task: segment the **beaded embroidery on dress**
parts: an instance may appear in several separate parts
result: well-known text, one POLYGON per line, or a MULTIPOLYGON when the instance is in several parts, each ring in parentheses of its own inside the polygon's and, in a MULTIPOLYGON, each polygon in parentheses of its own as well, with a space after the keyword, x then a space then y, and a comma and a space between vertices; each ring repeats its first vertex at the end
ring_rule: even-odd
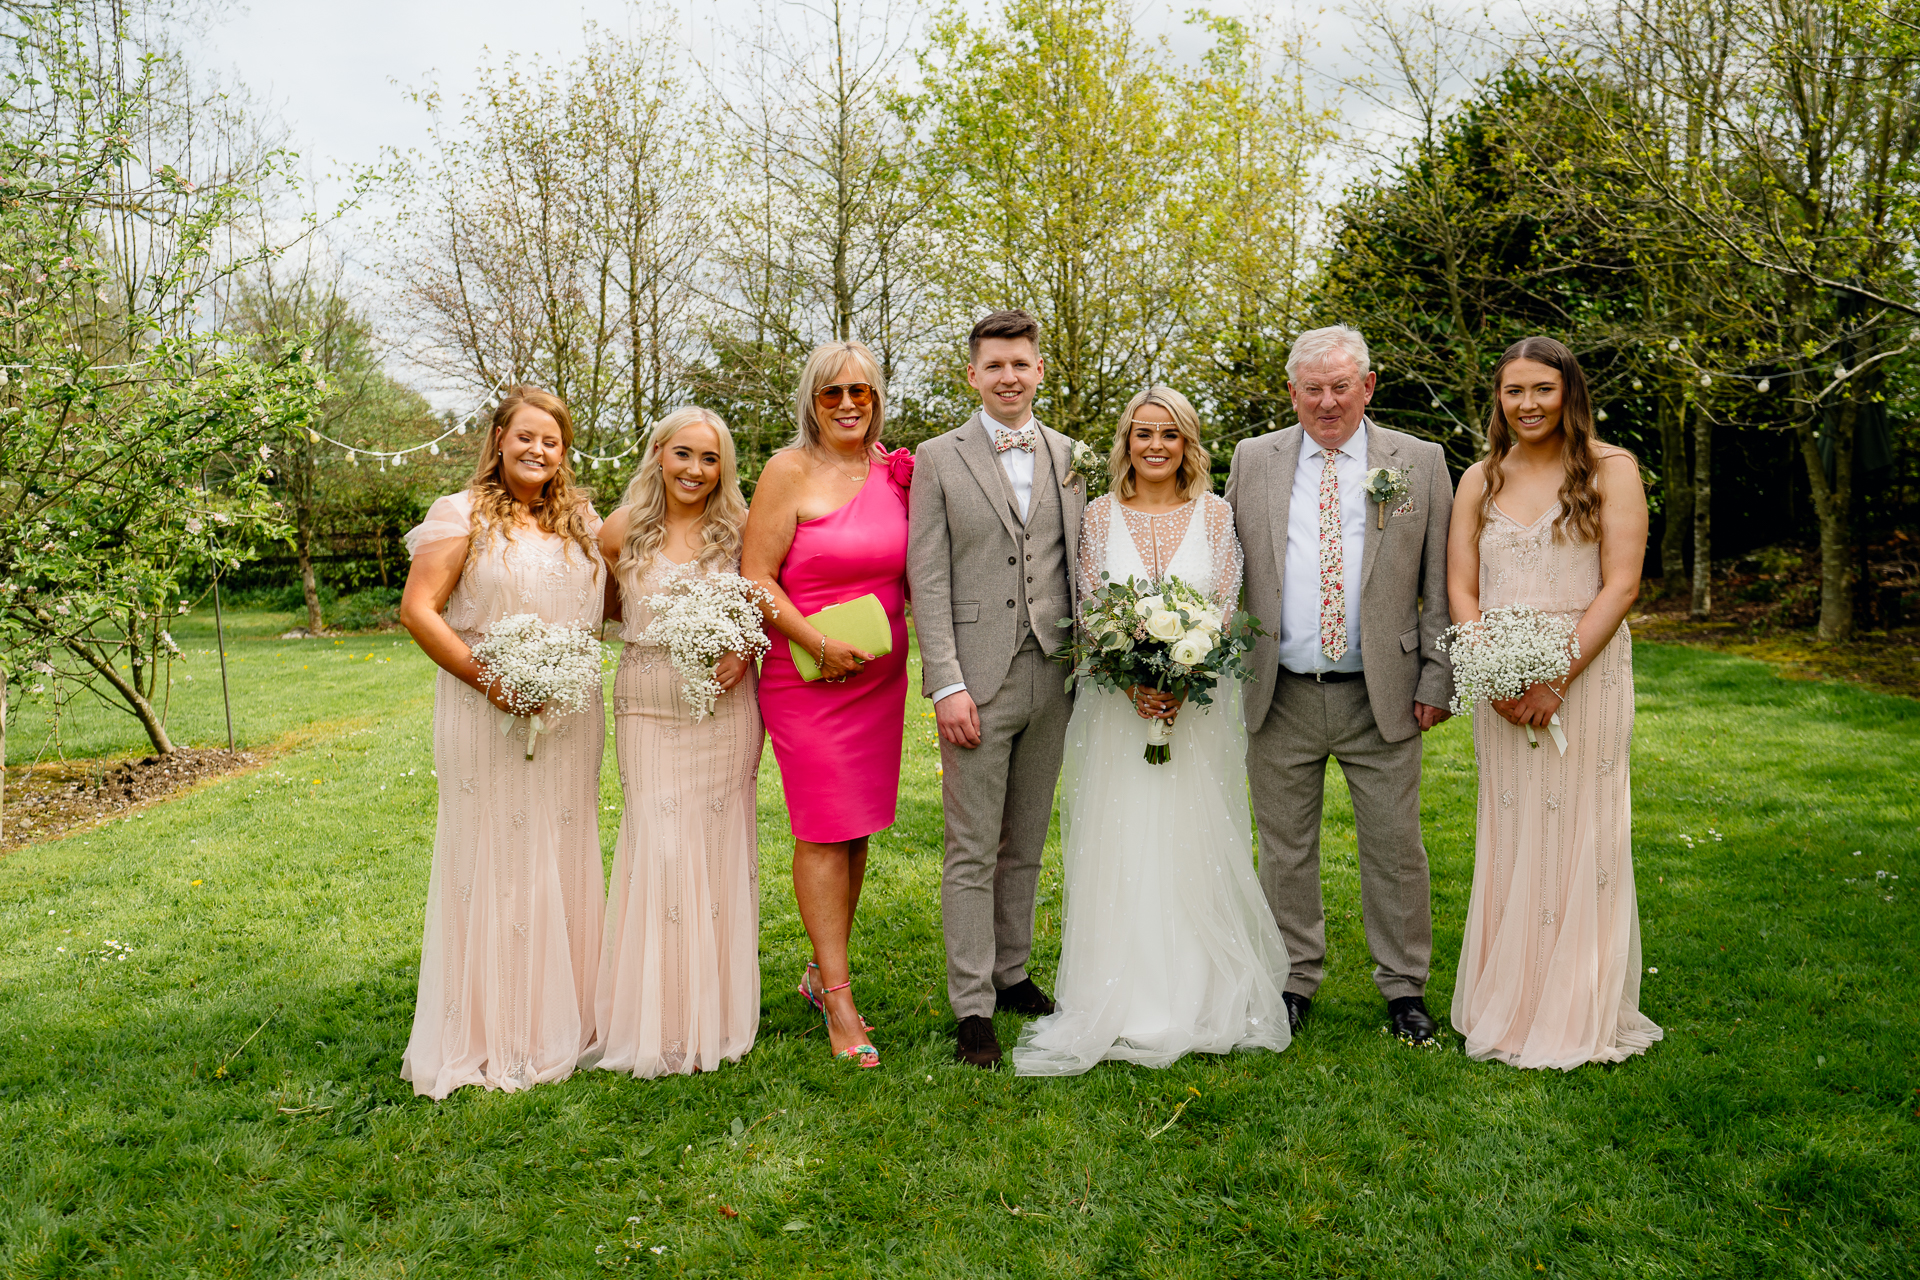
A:
MULTIPOLYGON (((1211 708, 1189 706, 1176 718, 1171 762, 1149 766, 1140 752, 1142 723, 1124 694, 1082 685, 1068 730, 1061 787, 1061 815, 1066 897, 1055 1013, 1028 1024, 1011 1056, 1019 1075, 1081 1074, 1105 1058, 1164 1068, 1189 1052, 1225 1053, 1237 1048, 1284 1049, 1291 1039, 1282 992, 1290 967, 1283 941, 1254 875, 1244 763, 1245 735, 1238 685, 1228 680, 1215 690, 1211 708)), ((1230 609, 1238 598, 1243 562, 1228 504, 1212 494, 1161 516, 1132 512, 1105 494, 1085 509, 1076 574, 1082 599, 1098 587, 1103 568, 1114 581, 1179 576, 1230 609)))

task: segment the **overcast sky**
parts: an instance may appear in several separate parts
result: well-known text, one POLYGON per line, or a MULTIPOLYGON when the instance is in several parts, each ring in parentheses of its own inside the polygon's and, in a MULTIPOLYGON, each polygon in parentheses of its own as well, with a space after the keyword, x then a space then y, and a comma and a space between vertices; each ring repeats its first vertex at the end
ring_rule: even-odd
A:
MULTIPOLYGON (((405 149, 425 142, 425 115, 406 98, 407 90, 438 85, 453 99, 479 66, 510 52, 561 60, 578 53, 587 21, 622 31, 655 6, 633 6, 622 0, 554 0, 534 5, 518 0, 254 0, 213 21, 198 41, 197 61, 224 78, 238 80, 280 117, 317 177, 345 166, 376 163, 383 146, 405 149)), ((763 7, 758 0, 679 0, 681 35, 695 56, 711 57, 717 36, 750 28, 763 7)), ((1278 13, 1302 22, 1321 39, 1318 62, 1336 76, 1352 64, 1340 49, 1351 42, 1351 24, 1316 4, 1278 0, 1278 13)), ((1177 56, 1193 58, 1206 41, 1187 26, 1183 16, 1205 0, 1139 0, 1136 10, 1141 28, 1169 39, 1177 56)), ((1216 11, 1244 13, 1265 6, 1258 0, 1216 0, 1216 11)), ((987 0, 970 0, 984 13, 996 7, 987 0)), ((766 5, 793 13, 796 4, 766 5)))
MULTIPOLYGON (((588 21, 623 33, 663 13, 676 14, 680 38, 697 60, 708 61, 770 11, 792 20, 805 10, 794 0, 558 0, 532 4, 524 0, 256 0, 229 4, 202 26, 189 51, 194 63, 224 81, 242 84, 256 103, 284 127, 289 144, 301 154, 322 209, 330 208, 345 191, 331 176, 379 163, 386 148, 402 151, 426 145, 427 116, 407 93, 437 86, 454 105, 480 66, 511 54, 563 62, 579 53, 588 21)), ((1352 22, 1314 0, 1196 0, 1135 0, 1136 23, 1147 33, 1166 38, 1177 60, 1196 61, 1208 41, 1184 21, 1191 9, 1204 6, 1226 13, 1266 12, 1306 33, 1314 91, 1332 101, 1340 82, 1374 61, 1360 51, 1352 22)), ((1349 93, 1342 106, 1349 127, 1365 132, 1382 118, 1360 97, 1349 93)), ((381 212, 377 194, 332 243, 343 249, 357 239, 353 226, 381 212)), ((420 371, 395 367, 437 402, 444 397, 420 371)), ((983 19, 1001 7, 997 0, 962 0, 983 19)), ((361 275, 373 297, 384 293, 381 283, 361 275)), ((869 12, 882 10, 886 0, 866 0, 869 12)), ((1357 172, 1351 161, 1338 165, 1337 172, 1357 172)), ((1509 10, 1522 0, 1492 0, 1509 10)))

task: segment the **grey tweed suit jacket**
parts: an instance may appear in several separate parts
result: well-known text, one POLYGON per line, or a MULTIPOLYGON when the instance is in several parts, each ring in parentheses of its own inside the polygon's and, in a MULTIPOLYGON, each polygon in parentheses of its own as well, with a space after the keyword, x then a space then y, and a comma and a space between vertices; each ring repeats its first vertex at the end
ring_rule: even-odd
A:
MULTIPOLYGON (((1450 624, 1446 586, 1446 545, 1454 490, 1440 445, 1385 428, 1368 418, 1368 467, 1412 468, 1410 497, 1404 509, 1390 509, 1383 530, 1370 502, 1362 564, 1360 620, 1362 660, 1371 709, 1384 740, 1396 743, 1418 734, 1413 701, 1445 708, 1454 691, 1450 662, 1434 644, 1450 624)), ((1226 492, 1246 561, 1245 606, 1272 635, 1259 639, 1249 659, 1254 675, 1244 691, 1247 732, 1257 732, 1267 716, 1279 677, 1278 637, 1293 480, 1306 433, 1296 425, 1239 443, 1235 450, 1226 492)))
MULTIPOLYGON (((1004 681, 1020 641, 1019 616, 1027 613, 1041 647, 1050 653, 1070 637, 1054 624, 1074 610, 1073 572, 1086 498, 1085 478, 1072 475, 1072 441, 1044 425, 1038 430, 1050 458, 1061 526, 1059 533, 1020 527, 1010 506, 1008 486, 982 414, 977 411, 965 425, 919 445, 910 501, 909 573, 915 626, 923 667, 923 694, 963 681, 977 702, 992 697, 1004 681), (1065 571, 1058 581, 1025 582, 1029 535, 1063 537, 1065 571)), ((1039 515, 1039 496, 1036 492, 1033 513, 1039 515)), ((1036 489, 1044 469, 1036 468, 1036 489)))

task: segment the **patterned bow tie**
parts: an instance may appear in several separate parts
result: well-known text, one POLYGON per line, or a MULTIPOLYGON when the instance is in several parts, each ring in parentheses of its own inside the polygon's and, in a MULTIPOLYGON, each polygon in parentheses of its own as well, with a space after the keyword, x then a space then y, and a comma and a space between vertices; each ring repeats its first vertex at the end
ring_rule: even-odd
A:
POLYGON ((1030 425, 1017 430, 996 429, 994 440, 995 452, 1004 452, 1011 448, 1018 448, 1032 453, 1037 449, 1038 438, 1036 429, 1030 425))

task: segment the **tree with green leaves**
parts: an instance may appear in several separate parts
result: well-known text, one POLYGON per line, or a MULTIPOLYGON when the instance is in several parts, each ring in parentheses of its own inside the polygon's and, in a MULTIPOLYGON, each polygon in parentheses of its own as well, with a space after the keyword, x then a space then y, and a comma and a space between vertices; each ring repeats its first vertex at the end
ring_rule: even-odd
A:
POLYGON ((0 131, 0 646, 12 681, 28 680, 54 697, 91 696, 138 719, 157 753, 174 749, 165 723, 174 647, 168 621, 189 610, 195 573, 234 567, 282 529, 283 511, 267 487, 276 467, 271 441, 311 420, 317 375, 306 347, 290 343, 266 359, 195 322, 248 259, 229 253, 227 235, 279 173, 279 157, 254 153, 218 98, 194 99, 184 70, 166 50, 135 43, 120 8, 61 2, 13 14, 6 110, 0 131))
POLYGON ((1180 333, 1172 295, 1188 270, 1169 231, 1169 214, 1184 158, 1165 54, 1143 38, 1118 0, 1012 0, 993 23, 977 23, 952 6, 934 24, 917 106, 927 120, 924 162, 939 194, 932 219, 943 250, 930 285, 944 297, 957 333, 984 311, 1017 307, 1033 311, 1042 321, 1047 374, 1035 410, 1050 426, 1077 437, 1101 434, 1142 383, 1168 371, 1180 333))

